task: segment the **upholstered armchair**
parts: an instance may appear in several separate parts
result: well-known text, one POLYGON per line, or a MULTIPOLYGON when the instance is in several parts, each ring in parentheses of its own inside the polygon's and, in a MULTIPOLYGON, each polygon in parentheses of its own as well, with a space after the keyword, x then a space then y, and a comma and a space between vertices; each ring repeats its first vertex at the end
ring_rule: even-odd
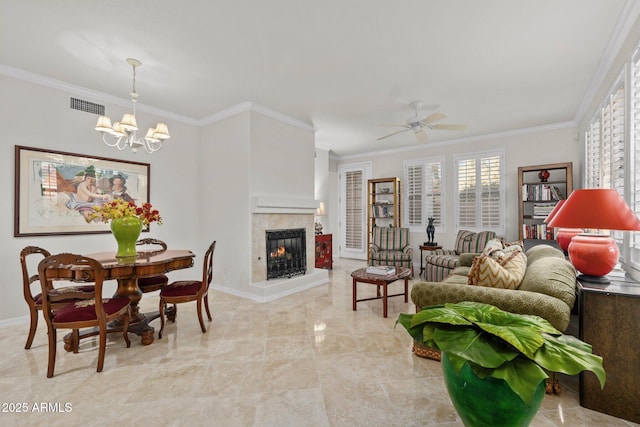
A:
POLYGON ((411 274, 413 277, 413 261, 412 263, 413 251, 409 242, 409 228, 373 227, 371 244, 369 250, 369 256, 368 265, 392 265, 398 267, 405 267, 411 269, 411 274))
POLYGON ((459 264, 460 255, 464 253, 481 253, 488 241, 496 237, 495 232, 489 231, 483 231, 477 233, 465 230, 460 230, 457 235, 454 249, 450 250, 442 249, 438 249, 430 252, 425 258, 425 280, 432 282, 439 282, 445 279, 459 264))

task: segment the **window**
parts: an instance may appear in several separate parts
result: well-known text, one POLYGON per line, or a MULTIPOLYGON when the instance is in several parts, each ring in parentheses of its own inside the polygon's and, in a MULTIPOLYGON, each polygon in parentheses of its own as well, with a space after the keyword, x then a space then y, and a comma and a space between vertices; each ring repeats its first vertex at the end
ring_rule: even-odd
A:
POLYGON ((474 231, 490 230, 502 235, 505 231, 504 218, 505 207, 503 177, 503 163, 504 153, 500 151, 459 156, 455 156, 456 176, 455 223, 456 231, 462 229, 474 231))
MULTIPOLYGON (((624 73, 619 76, 605 100, 601 108, 595 113, 585 134, 586 146, 586 188, 609 188, 616 189, 624 198, 625 194, 625 166, 624 162, 625 142, 625 94, 624 73)), ((612 231, 611 235, 622 247, 624 235, 622 231, 612 231)))
POLYGON ((443 199, 442 190, 444 186, 444 161, 442 157, 405 161, 404 167, 405 173, 405 224, 414 232, 421 232, 425 230, 430 216, 434 219, 434 224, 437 232, 444 232, 443 221, 443 199))

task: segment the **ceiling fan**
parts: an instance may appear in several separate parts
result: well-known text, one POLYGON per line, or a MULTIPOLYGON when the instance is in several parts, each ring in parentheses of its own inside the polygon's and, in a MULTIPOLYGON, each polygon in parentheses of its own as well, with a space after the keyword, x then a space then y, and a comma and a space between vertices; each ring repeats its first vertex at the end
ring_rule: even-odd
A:
POLYGON ((420 143, 427 141, 427 135, 424 129, 449 130, 465 130, 467 125, 449 124, 433 124, 433 123, 446 117, 446 115, 439 113, 434 113, 423 118, 420 118, 419 111, 423 104, 421 101, 415 101, 409 105, 414 109, 415 115, 407 119, 405 124, 384 124, 380 126, 399 126, 405 128, 403 129, 381 137, 376 140, 381 140, 400 133, 412 130, 420 143))

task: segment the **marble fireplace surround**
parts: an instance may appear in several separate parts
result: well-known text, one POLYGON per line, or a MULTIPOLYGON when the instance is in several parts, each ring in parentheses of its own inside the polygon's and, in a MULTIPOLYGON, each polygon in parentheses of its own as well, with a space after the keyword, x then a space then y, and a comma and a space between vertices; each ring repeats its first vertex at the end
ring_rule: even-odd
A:
POLYGON ((328 270, 315 269, 314 218, 319 203, 312 199, 272 197, 253 197, 252 202, 252 263, 251 286, 261 295, 264 300, 271 300, 315 286, 328 283, 328 270), (287 278, 267 279, 266 252, 266 230, 290 229, 293 228, 305 228, 307 263, 307 272, 303 275, 287 278))

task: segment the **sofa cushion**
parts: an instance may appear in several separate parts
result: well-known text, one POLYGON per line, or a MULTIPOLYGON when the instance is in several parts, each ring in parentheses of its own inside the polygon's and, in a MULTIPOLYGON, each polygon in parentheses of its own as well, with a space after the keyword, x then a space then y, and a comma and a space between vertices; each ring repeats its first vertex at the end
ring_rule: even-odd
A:
POLYGON ((551 257, 562 259, 565 259, 564 253, 560 250, 549 245, 544 244, 540 244, 532 247, 526 251, 528 266, 540 259, 551 257))
POLYGON ((455 246, 456 253, 461 254, 467 252, 481 252, 489 241, 495 237, 495 232, 491 231, 484 231, 477 233, 465 230, 460 230, 457 235, 455 246))
POLYGON ((426 257, 426 261, 431 264, 438 266, 447 268, 452 269, 457 268, 459 260, 459 256, 455 255, 431 255, 426 257))
POLYGON ((527 266, 526 257, 521 251, 513 251, 509 256, 498 256, 494 259, 491 254, 483 254, 475 259, 470 270, 467 284, 472 285, 483 286, 506 289, 517 289, 523 278, 527 266))
POLYGON ((572 309, 575 299, 576 271, 572 264, 564 259, 553 256, 546 257, 537 259, 527 267, 525 275, 519 288, 519 290, 534 292, 548 295, 556 298, 564 302, 572 309))

